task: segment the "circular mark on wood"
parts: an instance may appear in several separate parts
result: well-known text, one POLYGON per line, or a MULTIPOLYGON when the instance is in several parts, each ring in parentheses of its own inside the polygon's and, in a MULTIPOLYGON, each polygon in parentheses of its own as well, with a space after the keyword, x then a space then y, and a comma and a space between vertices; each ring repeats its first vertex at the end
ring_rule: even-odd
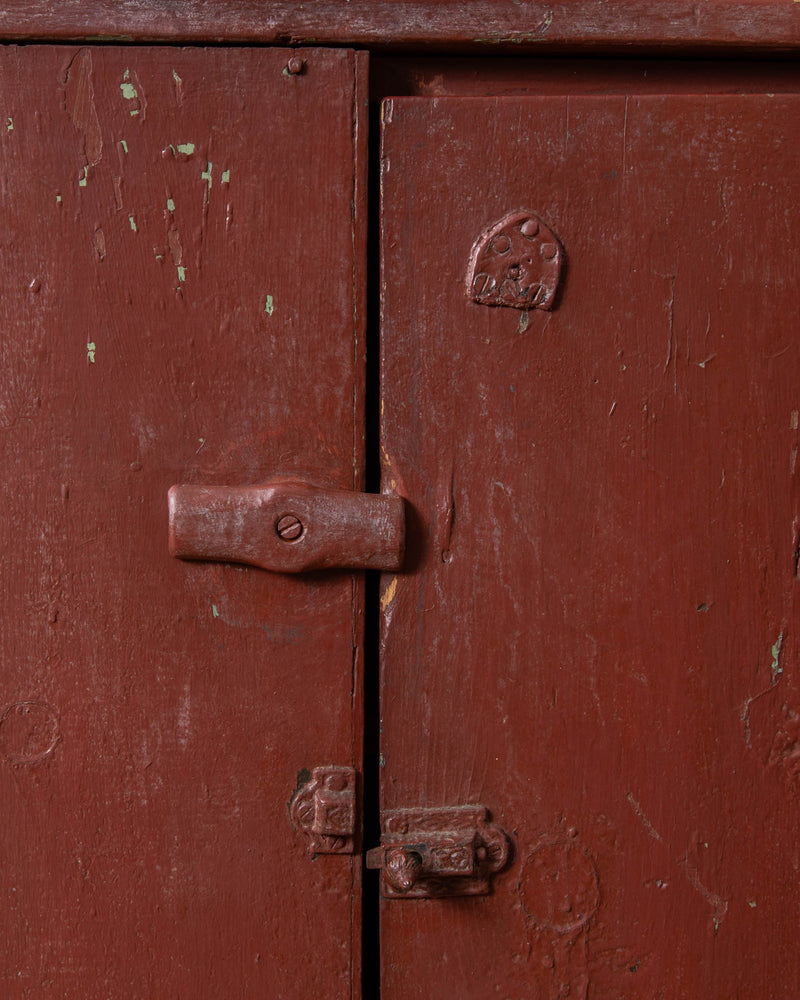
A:
POLYGON ((5 710, 0 718, 0 755, 11 764, 35 764, 43 760, 53 752, 59 739, 59 723, 57 714, 53 708, 45 703, 33 701, 14 703, 5 710))
POLYGON ((524 905, 534 923, 560 933, 565 933, 579 929, 587 923, 598 909, 600 899, 598 875, 593 862, 587 851, 578 843, 571 841, 544 844, 533 850, 526 859, 522 874, 522 889, 524 905))

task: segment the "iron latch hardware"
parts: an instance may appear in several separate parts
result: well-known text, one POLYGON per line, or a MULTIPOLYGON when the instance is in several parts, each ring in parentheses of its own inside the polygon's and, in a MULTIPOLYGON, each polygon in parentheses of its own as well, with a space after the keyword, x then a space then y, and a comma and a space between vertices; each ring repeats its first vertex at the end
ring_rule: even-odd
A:
POLYGON ((293 825, 305 835, 308 841, 308 854, 351 854, 355 852, 356 829, 356 770, 350 767, 336 766, 319 766, 304 774, 308 780, 302 781, 290 802, 290 815, 293 825))
POLYGON ((177 485, 169 489, 169 542, 171 555, 182 559, 224 561, 251 564, 271 571, 294 573, 332 568, 398 570, 403 561, 405 534, 405 513, 402 497, 371 494, 319 487, 304 481, 278 477, 259 485, 238 487, 177 485))
POLYGON ((505 832, 490 822, 488 810, 479 804, 456 807, 396 809, 382 813, 382 846, 367 851, 366 867, 382 869, 382 892, 386 898, 429 898, 433 897, 485 895, 491 892, 491 877, 507 864, 510 852, 510 840, 505 832))

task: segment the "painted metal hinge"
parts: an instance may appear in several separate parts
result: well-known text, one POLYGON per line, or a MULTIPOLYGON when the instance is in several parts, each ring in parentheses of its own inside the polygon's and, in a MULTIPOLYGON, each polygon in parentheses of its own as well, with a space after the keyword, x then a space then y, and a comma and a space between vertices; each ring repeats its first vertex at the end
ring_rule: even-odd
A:
POLYGON ((303 833, 308 841, 307 850, 309 855, 326 854, 351 854, 355 852, 357 825, 356 795, 357 775, 354 768, 338 766, 318 766, 307 772, 301 772, 298 787, 290 803, 290 817, 295 828, 303 833))
POLYGON ((396 809, 382 813, 382 845, 367 852, 366 867, 382 870, 382 893, 387 898, 422 898, 485 895, 491 893, 491 877, 503 869, 509 860, 511 844, 508 834, 490 821, 488 809, 480 804, 453 807, 396 809))

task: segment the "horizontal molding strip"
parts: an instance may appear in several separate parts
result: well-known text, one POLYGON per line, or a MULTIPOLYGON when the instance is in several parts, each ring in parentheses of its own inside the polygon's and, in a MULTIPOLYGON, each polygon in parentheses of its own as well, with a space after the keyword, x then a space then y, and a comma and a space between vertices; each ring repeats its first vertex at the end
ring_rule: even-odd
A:
POLYGON ((366 47, 381 51, 400 50, 496 53, 586 52, 610 54, 670 51, 761 53, 800 51, 800 0, 694 0, 564 0, 558 3, 523 0, 329 0, 301 3, 264 0, 8 0, 0 2, 0 39, 8 41, 70 41, 324 45, 366 47))

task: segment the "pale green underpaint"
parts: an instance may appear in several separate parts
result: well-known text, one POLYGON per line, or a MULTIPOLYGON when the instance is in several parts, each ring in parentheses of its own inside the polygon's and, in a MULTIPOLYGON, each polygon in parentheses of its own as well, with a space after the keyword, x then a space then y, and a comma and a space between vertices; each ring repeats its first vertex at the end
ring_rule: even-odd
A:
POLYGON ((119 86, 122 93, 123 98, 127 100, 134 100, 138 98, 138 93, 134 85, 124 80, 119 86))
POLYGON ((274 301, 272 295, 268 294, 266 297, 264 310, 270 317, 274 311, 274 301))
POLYGON ((174 69, 172 69, 172 76, 175 83, 179 88, 182 83, 182 79, 174 69))
POLYGON ((95 358, 96 346, 94 342, 88 342, 86 346, 87 352, 87 358, 88 362, 94 364, 95 362, 95 358))
POLYGON ((130 214, 129 219, 130 227, 133 232, 137 232, 137 227, 134 216, 130 214))
POLYGON ((62 197, 60 194, 56 194, 56 200, 57 204, 61 204, 62 202, 62 197))
POLYGON ((186 270, 184 266, 177 266, 178 281, 184 282, 186 277, 186 270))
POLYGON ((219 617, 219 611, 216 605, 212 603, 212 615, 215 619, 219 617))
POLYGON ((196 148, 194 143, 190 142, 178 144, 176 148, 178 153, 184 154, 188 156, 192 155, 195 151, 196 148))
POLYGON ((781 631, 776 641, 771 648, 772 660, 771 666, 773 683, 783 673, 783 669, 780 663, 780 655, 783 642, 783 632, 781 631))
POLYGON ((13 118, 8 116, 7 121, 7 126, 6 124, 7 131, 13 131, 14 129, 14 125, 13 118))
POLYGON ((212 176, 213 170, 213 165, 211 162, 207 162, 207 167, 205 171, 201 172, 201 178, 207 181, 208 185, 209 194, 212 187, 213 180, 212 176))
POLYGON ((168 211, 172 213, 175 211, 175 204, 173 198, 168 198, 166 203, 168 211))
POLYGON ((230 176, 231 170, 227 170, 222 173, 221 180, 221 184, 230 184, 230 176))
POLYGON ((139 115, 139 109, 134 109, 130 111, 130 116, 134 117, 139 115))
POLYGON ((128 153, 128 149, 127 142, 123 139, 121 140, 120 141, 120 145, 123 151, 127 156, 128 153))
POLYGON ((78 183, 80 187, 86 187, 88 180, 88 165, 83 167, 83 174, 79 179, 78 183))

